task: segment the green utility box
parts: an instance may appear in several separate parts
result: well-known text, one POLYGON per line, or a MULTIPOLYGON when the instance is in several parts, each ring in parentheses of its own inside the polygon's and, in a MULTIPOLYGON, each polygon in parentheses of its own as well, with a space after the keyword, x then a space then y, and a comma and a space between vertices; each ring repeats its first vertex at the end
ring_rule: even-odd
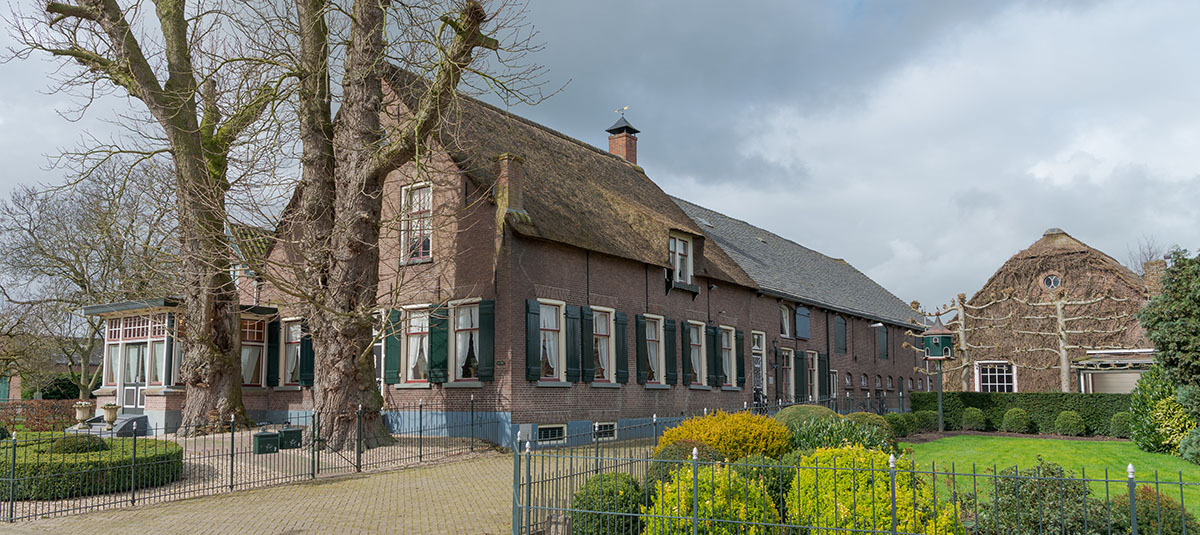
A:
POLYGON ((275 432, 261 432, 253 434, 253 454, 266 454, 277 453, 280 448, 280 434, 275 432))
POLYGON ((284 427, 278 431, 279 437, 279 449, 297 449, 302 447, 302 429, 300 428, 284 427))

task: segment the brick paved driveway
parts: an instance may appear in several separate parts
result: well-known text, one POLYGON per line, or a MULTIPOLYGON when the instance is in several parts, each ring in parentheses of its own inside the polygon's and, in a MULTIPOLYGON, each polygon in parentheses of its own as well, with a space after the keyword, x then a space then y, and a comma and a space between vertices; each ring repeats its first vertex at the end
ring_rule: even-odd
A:
POLYGON ((497 534, 511 533, 512 456, 490 453, 473 459, 456 461, 425 467, 284 485, 146 506, 0 525, 0 533, 78 533, 101 534, 147 533, 231 533, 239 535, 262 534, 360 534, 393 533, 431 534, 438 533, 497 534))

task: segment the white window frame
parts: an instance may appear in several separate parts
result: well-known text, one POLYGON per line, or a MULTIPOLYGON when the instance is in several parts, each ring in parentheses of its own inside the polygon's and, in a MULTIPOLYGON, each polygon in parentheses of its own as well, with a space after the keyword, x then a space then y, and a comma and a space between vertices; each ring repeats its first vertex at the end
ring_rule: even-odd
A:
MULTIPOLYGON (((685 328, 697 327, 699 334, 699 350, 698 367, 696 362, 692 362, 693 380, 688 386, 708 386, 707 381, 708 376, 707 371, 707 347, 706 324, 699 321, 688 320, 685 325, 685 328)), ((690 336, 689 330, 689 340, 691 344, 688 349, 687 358, 691 359, 691 347, 696 346, 694 337, 690 336)))
POLYGON ((239 357, 244 366, 245 361, 242 355, 247 347, 258 349, 258 357, 257 364, 259 377, 257 382, 245 382, 245 369, 242 370, 242 386, 255 387, 264 387, 266 376, 267 345, 269 322, 264 318, 243 318, 238 321, 241 335, 239 357), (248 341, 246 336, 247 332, 258 332, 258 329, 247 330, 247 322, 252 325, 256 323, 261 324, 261 340, 253 341, 248 341))
POLYGON ((280 324, 281 329, 280 338, 281 340, 279 357, 280 361, 279 369, 281 386, 299 388, 299 375, 301 355, 301 347, 304 334, 303 331, 303 322, 302 318, 296 317, 283 318, 280 324), (296 349, 296 362, 295 366, 296 376, 295 382, 290 381, 288 373, 288 348, 293 345, 296 349), (288 341, 288 325, 295 325, 299 334, 298 338, 292 342, 288 341))
POLYGON ((565 424, 540 425, 539 423, 535 432, 537 440, 536 442, 538 445, 549 444, 561 444, 566 442, 567 428, 565 424), (541 440, 541 429, 561 429, 562 432, 559 438, 548 440, 541 440))
POLYGON ((427 303, 400 307, 403 312, 401 324, 401 330, 400 373, 398 379, 398 384, 410 387, 430 386, 429 374, 431 322, 433 311, 427 303), (409 340, 412 319, 418 315, 423 315, 426 319, 424 349, 426 361, 425 379, 409 380, 410 367, 409 340))
POLYGON ((869 388, 869 378, 867 374, 860 374, 860 386, 863 390, 869 388))
POLYGON ((795 375, 794 370, 796 365, 795 358, 795 351, 791 348, 780 348, 782 360, 783 371, 782 376, 784 383, 782 390, 786 398, 790 400, 794 403, 798 401, 796 397, 795 375))
POLYGON ((694 242, 692 237, 680 233, 672 232, 669 235, 668 253, 669 255, 669 261, 674 274, 672 281, 684 284, 692 284, 694 272, 694 261, 695 253, 694 242), (676 249, 679 242, 687 243, 687 250, 684 254, 684 258, 682 263, 677 260, 677 253, 676 249))
POLYGON ((838 388, 838 370, 832 369, 828 372, 830 380, 830 387, 829 398, 835 400, 837 399, 839 389, 838 388))
MULTIPOLYGON (((605 367, 605 375, 601 377, 595 377, 595 362, 593 362, 593 382, 604 383, 613 383, 616 381, 615 374, 615 365, 616 361, 615 352, 616 347, 615 332, 615 310, 607 307, 592 306, 591 308, 593 315, 593 338, 592 342, 593 351, 596 351, 595 345, 597 337, 606 336, 607 355, 605 367), (608 335, 601 335, 597 333, 596 324, 596 319, 600 314, 604 314, 608 317, 607 326, 608 335)), ((597 355, 593 354, 593 358, 597 358, 597 355)))
POLYGON ((402 262, 407 263, 427 262, 433 260, 433 210, 434 206, 433 195, 433 182, 423 181, 404 186, 401 191, 401 208, 400 212, 401 226, 401 252, 402 262), (419 223, 428 219, 429 226, 428 230, 429 246, 429 256, 417 257, 412 257, 410 253, 408 239, 410 231, 410 227, 414 222, 419 223), (410 219, 409 195, 411 191, 429 187, 429 206, 424 215, 417 219, 410 219))
MULTIPOLYGON (((557 364, 555 369, 556 373, 556 377, 539 377, 539 381, 547 382, 550 381, 565 382, 566 346, 566 325, 565 321, 566 303, 562 301, 550 299, 537 299, 538 305, 556 307, 558 311, 558 347, 557 364)), ((541 342, 541 330, 539 324, 539 347, 541 342)), ((541 311, 539 306, 539 319, 541 311)))
POLYGON ((1019 392, 1018 387, 1018 378, 1017 367, 1011 361, 999 360, 989 360, 987 361, 978 361, 974 363, 974 380, 975 392, 1002 392, 995 390, 988 390, 986 391, 982 389, 981 378, 982 378, 981 367, 987 365, 995 365, 1000 364, 1008 366, 1012 379, 1012 392, 1019 392))
POLYGON ((736 375, 736 354, 737 348, 736 329, 730 326, 723 325, 719 326, 721 334, 720 340, 721 346, 721 360, 725 373, 725 383, 721 386, 728 387, 735 387, 737 378, 736 375), (727 349, 724 345, 725 337, 727 334, 730 344, 727 349))
MULTIPOLYGON (((461 365, 458 360, 457 324, 459 310, 474 307, 477 311, 482 298, 467 298, 450 301, 448 305, 450 310, 449 321, 449 340, 448 345, 450 366, 454 368, 447 375, 447 382, 474 383, 479 382, 478 373, 478 352, 477 357, 476 378, 460 378, 461 365)), ((475 329, 476 335, 475 340, 477 352, 479 347, 479 324, 475 329)))
MULTIPOLYGON (((765 378, 768 376, 765 355, 765 349, 766 333, 762 331, 751 331, 751 356, 752 360, 750 373, 753 374, 753 364, 756 359, 760 366, 760 372, 763 377, 763 382, 762 387, 765 392, 768 380, 765 378)), ((752 380, 752 386, 757 386, 752 380)))
POLYGON ((596 428, 594 428, 597 440, 601 442, 614 441, 618 439, 618 427, 617 422, 595 422, 596 428), (611 436, 599 436, 602 434, 606 434, 611 432, 611 436), (610 428, 607 432, 606 428, 610 428))
POLYGON ((647 384, 666 384, 665 377, 665 319, 661 316, 649 314, 645 314, 644 318, 646 322, 646 332, 647 336, 645 342, 647 346, 646 350, 649 361, 650 353, 649 348, 652 342, 653 342, 657 350, 657 356, 655 359, 655 380, 647 379, 647 384), (657 326, 654 330, 654 334, 657 340, 651 340, 650 335, 651 331, 650 322, 655 322, 657 326))
POLYGON ((807 394, 809 401, 814 401, 818 399, 819 395, 818 389, 819 385, 818 353, 814 351, 806 351, 805 355, 808 362, 807 376, 808 384, 807 394))
POLYGON ((780 337, 790 339, 794 336, 792 332, 794 319, 792 317, 793 312, 791 310, 786 304, 779 304, 780 316, 780 337))

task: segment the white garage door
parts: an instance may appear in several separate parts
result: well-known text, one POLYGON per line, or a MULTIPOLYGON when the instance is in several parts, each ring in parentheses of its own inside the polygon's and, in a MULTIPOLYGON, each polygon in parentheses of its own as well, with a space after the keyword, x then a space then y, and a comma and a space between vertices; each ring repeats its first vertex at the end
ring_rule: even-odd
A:
POLYGON ((1092 392, 1097 393, 1130 393, 1133 389, 1137 381, 1140 376, 1140 372, 1109 372, 1105 373, 1091 373, 1092 392))

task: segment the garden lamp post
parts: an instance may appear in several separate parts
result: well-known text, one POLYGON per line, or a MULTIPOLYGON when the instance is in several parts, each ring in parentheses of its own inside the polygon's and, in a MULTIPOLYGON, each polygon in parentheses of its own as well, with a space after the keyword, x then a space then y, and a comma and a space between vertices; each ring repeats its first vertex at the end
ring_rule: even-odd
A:
POLYGON ((923 333, 923 342, 925 354, 924 361, 935 361, 937 365, 938 432, 944 432, 943 390, 943 361, 954 359, 953 350, 953 333, 941 321, 939 316, 933 325, 923 333))

